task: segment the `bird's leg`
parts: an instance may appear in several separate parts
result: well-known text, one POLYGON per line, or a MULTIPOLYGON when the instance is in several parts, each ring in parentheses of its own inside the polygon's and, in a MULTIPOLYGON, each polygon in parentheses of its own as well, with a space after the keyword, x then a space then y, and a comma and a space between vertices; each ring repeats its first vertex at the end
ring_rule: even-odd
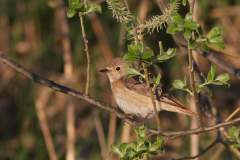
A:
POLYGON ((131 118, 131 114, 125 113, 124 113, 122 117, 122 121, 124 125, 125 123, 125 119, 127 118, 131 118))
POLYGON ((137 127, 140 127, 148 117, 152 114, 154 113, 150 112, 141 120, 141 121, 137 123, 137 127))

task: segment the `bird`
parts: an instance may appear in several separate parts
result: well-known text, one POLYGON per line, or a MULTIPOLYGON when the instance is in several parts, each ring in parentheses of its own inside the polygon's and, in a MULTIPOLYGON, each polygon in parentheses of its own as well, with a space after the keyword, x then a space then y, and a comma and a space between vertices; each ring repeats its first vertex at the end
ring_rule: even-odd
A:
MULTIPOLYGON (((132 66, 132 62, 127 62, 123 60, 123 58, 118 57, 111 60, 105 69, 99 71, 107 73, 110 82, 111 88, 118 106, 126 115, 135 115, 143 118, 143 121, 148 118, 150 118, 155 115, 153 107, 152 102, 151 96, 148 89, 146 81, 140 82, 139 79, 139 74, 132 77, 126 78, 124 77, 129 74, 125 69, 126 66, 132 66)), ((197 114, 191 111, 184 107, 184 105, 168 92, 166 88, 161 84, 153 92, 156 105, 158 113, 163 110, 189 115, 197 118, 197 114)))

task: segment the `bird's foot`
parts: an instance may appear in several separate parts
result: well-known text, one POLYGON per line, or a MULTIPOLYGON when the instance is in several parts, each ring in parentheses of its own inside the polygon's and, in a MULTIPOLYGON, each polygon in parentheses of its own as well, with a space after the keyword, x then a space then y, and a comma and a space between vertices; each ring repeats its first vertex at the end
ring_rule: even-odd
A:
POLYGON ((152 112, 151 112, 147 114, 141 121, 136 124, 138 128, 143 124, 144 124, 144 122, 150 115, 151 117, 152 112))

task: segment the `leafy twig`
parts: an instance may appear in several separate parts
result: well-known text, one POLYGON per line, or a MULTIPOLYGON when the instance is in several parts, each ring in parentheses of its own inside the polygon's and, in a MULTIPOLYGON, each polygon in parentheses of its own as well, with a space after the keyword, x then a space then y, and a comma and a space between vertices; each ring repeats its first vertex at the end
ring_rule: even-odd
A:
MULTIPOLYGON (((142 60, 142 63, 144 70, 146 82, 150 93, 153 106, 154 110, 157 123, 158 127, 158 130, 160 134, 162 131, 161 123, 160 118, 158 114, 158 113, 155 100, 154 97, 153 92, 151 88, 149 79, 148 75, 148 71, 146 67, 145 66, 144 68, 145 64, 142 60)), ((133 21, 131 21, 132 27, 135 34, 135 43, 136 47, 138 43, 138 39, 137 30, 136 29, 133 21)), ((129 7, 127 1, 128 0, 124 0, 126 6, 129 12, 129 7)))

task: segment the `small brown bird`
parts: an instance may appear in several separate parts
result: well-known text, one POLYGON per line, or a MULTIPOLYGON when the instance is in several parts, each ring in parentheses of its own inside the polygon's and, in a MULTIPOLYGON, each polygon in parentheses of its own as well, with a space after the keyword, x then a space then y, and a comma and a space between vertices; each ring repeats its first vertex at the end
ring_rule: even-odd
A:
MULTIPOLYGON (((144 119, 152 117, 154 115, 154 111, 151 98, 146 82, 140 83, 138 79, 138 76, 134 76, 129 78, 123 79, 128 73, 124 67, 127 66, 132 66, 132 63, 123 61, 123 58, 118 57, 111 60, 106 69, 100 70, 100 72, 106 72, 110 81, 111 87, 117 103, 121 110, 128 114, 136 115, 144 118, 144 119)), ((164 110, 172 112, 176 112, 192 116, 197 117, 196 113, 193 112, 184 107, 182 103, 180 102, 164 89, 162 85, 158 85, 160 86, 154 91, 154 96, 158 112, 164 110)))

